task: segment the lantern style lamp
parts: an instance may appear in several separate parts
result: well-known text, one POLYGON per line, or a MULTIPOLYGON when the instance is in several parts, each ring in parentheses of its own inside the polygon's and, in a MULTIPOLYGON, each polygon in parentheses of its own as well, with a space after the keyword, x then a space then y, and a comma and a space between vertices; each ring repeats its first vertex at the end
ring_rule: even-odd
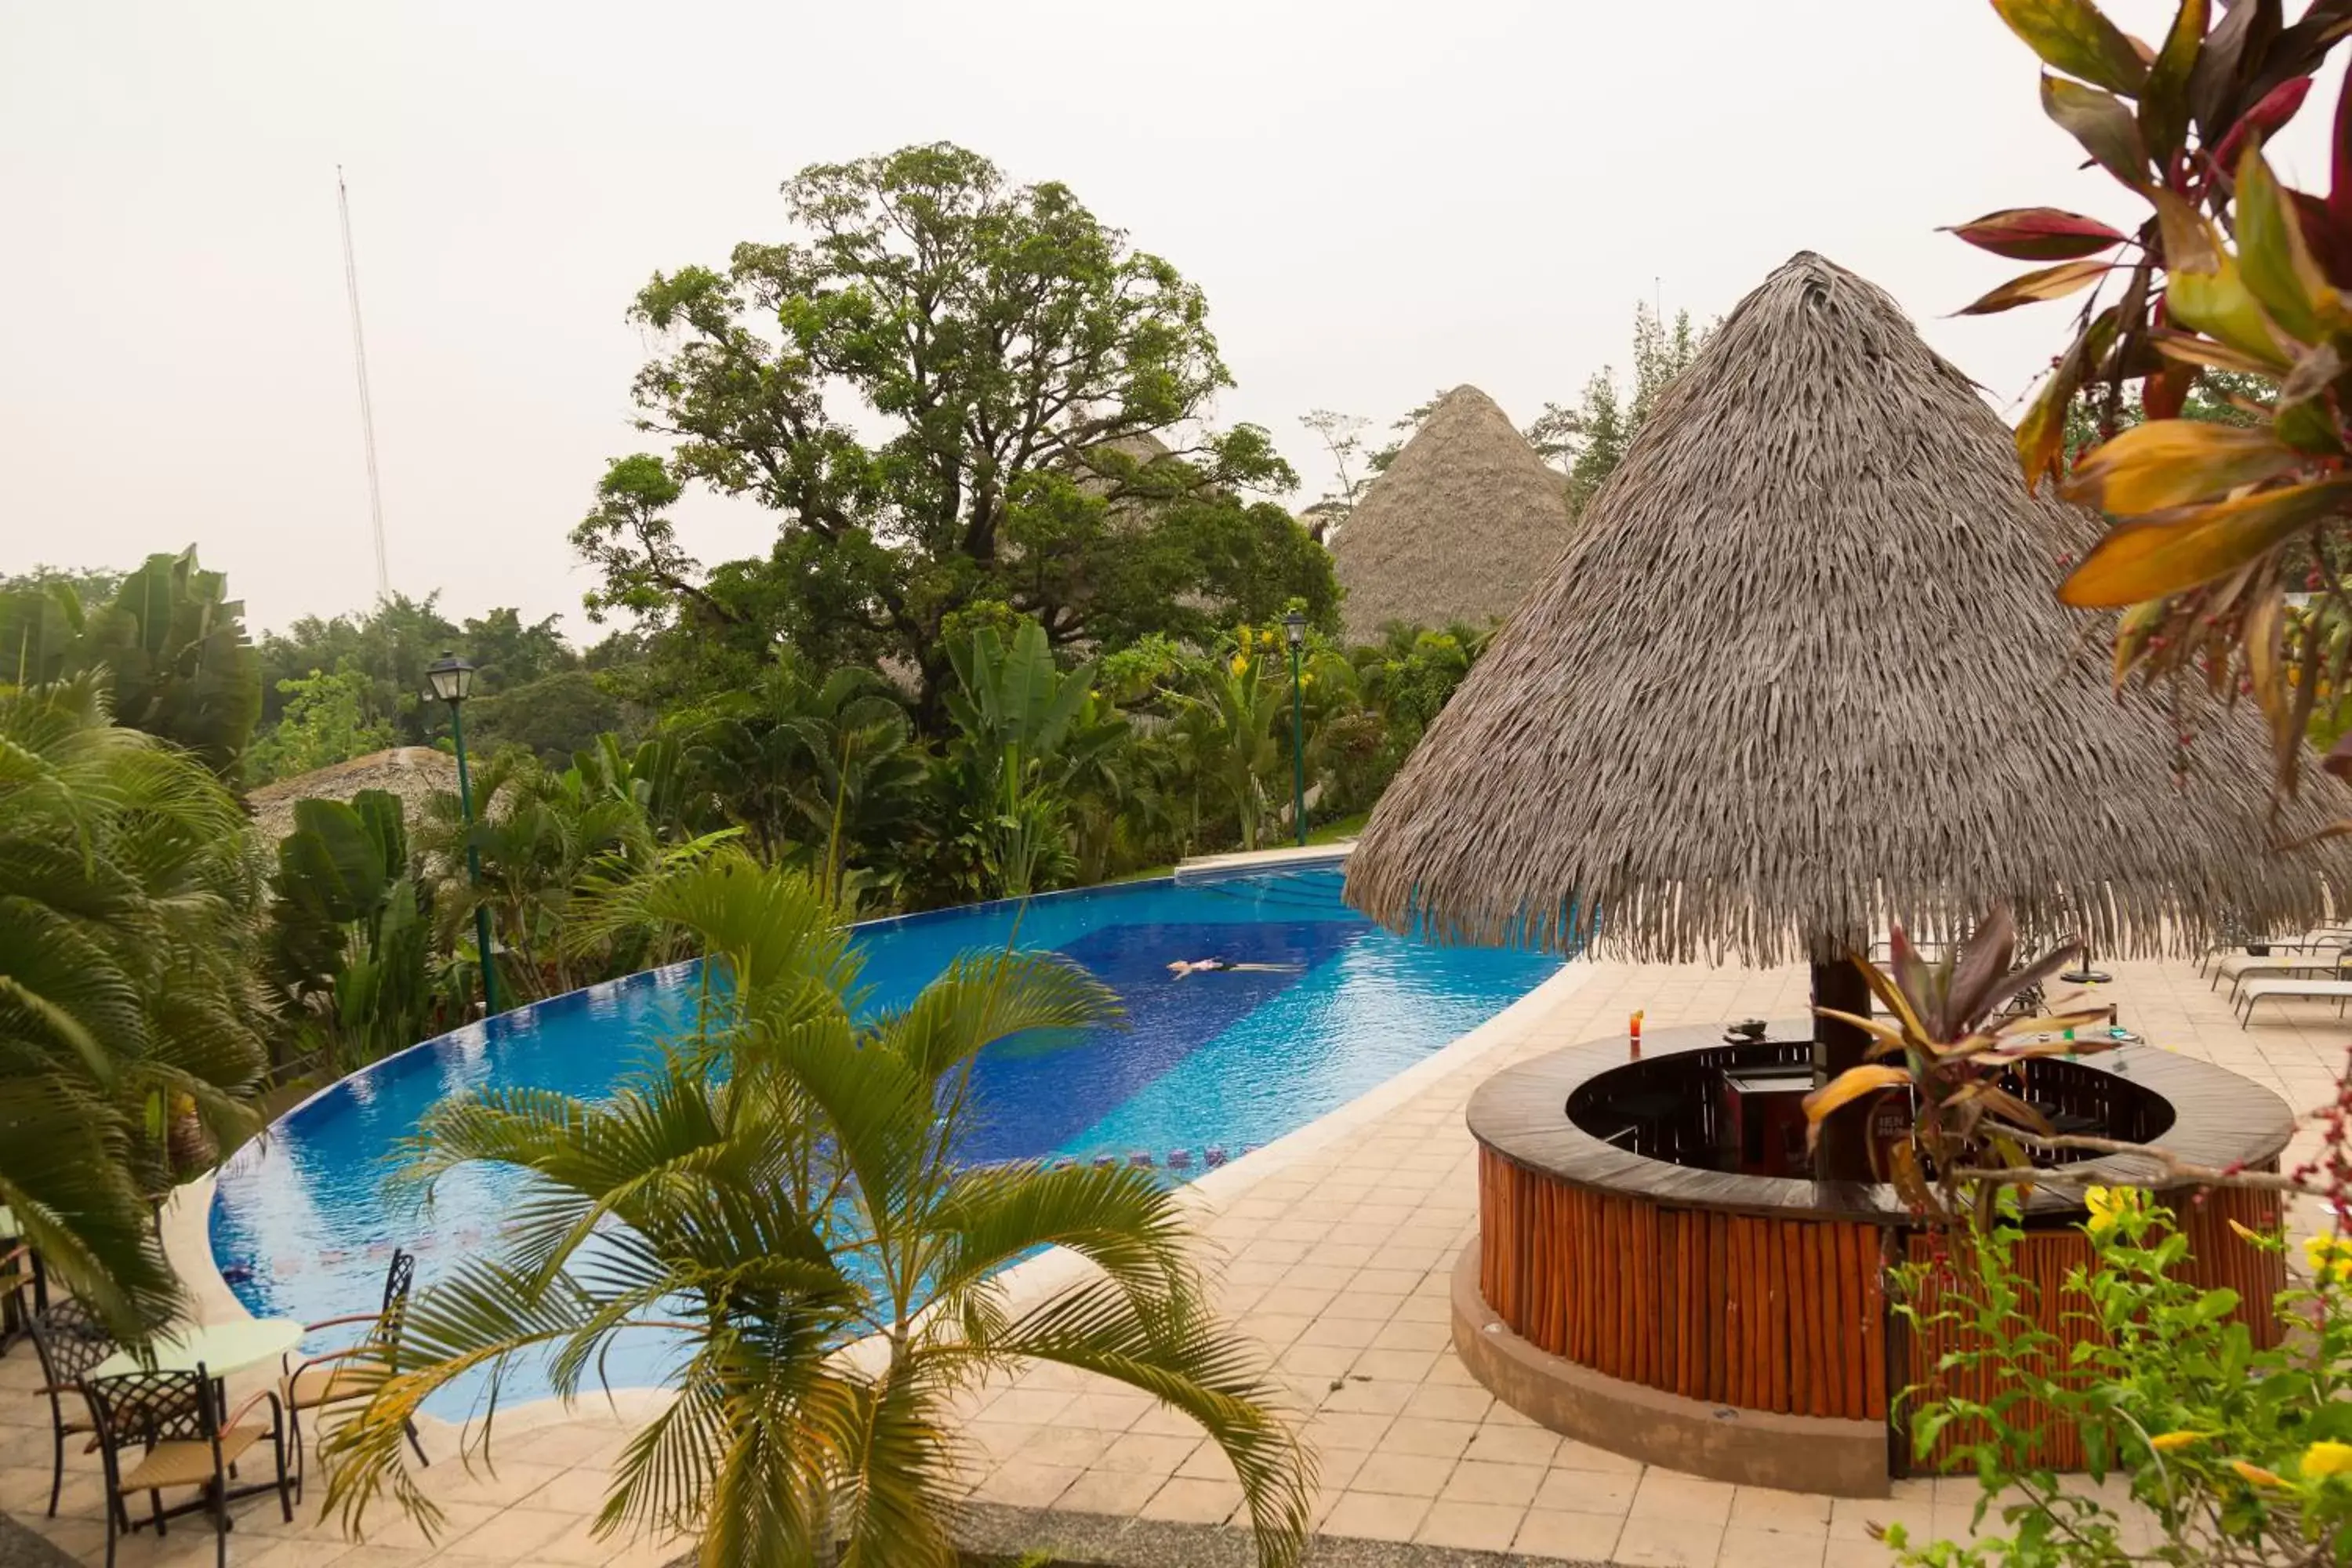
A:
MULTIPOLYGON (((479 856, 472 837, 475 822, 470 798, 470 784, 462 725, 462 706, 471 696, 476 676, 476 666, 447 650, 425 670, 431 696, 448 706, 458 778, 462 818, 467 838, 467 858, 470 882, 478 889, 480 881, 479 856)), ((478 900, 474 911, 486 1016, 497 1013, 495 969, 488 906, 478 900)))
POLYGON ((1297 844, 1303 847, 1307 842, 1307 820, 1304 796, 1303 733, 1303 708, 1301 662, 1307 623, 1304 613, 1294 607, 1283 616, 1290 654, 1293 686, 1294 735, 1294 816, 1297 844))

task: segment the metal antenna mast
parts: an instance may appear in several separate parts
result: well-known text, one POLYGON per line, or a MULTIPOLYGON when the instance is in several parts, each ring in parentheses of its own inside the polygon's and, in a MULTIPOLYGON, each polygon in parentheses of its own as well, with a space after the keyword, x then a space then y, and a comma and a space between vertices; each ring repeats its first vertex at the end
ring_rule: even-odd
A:
POLYGON ((347 290, 355 357, 365 459, 368 477, 378 600, 388 600, 391 593, 369 375, 362 328, 348 196, 341 168, 338 165, 338 195, 347 290))

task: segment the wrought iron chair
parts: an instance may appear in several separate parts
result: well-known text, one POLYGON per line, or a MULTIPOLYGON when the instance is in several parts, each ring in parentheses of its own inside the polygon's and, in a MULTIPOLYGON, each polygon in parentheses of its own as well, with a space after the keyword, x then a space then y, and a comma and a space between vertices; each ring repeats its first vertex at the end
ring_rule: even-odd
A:
POLYGON ((31 1318, 47 1308, 48 1299, 45 1269, 38 1253, 18 1237, 0 1236, 0 1354, 27 1335, 31 1318))
MULTIPOLYGON (((388 1265, 379 1312, 352 1314, 305 1324, 306 1334, 337 1327, 368 1324, 370 1332, 360 1344, 308 1357, 297 1366, 287 1357, 279 1390, 291 1424, 297 1499, 301 1496, 308 1467, 302 1446, 301 1414, 368 1399, 380 1385, 383 1371, 394 1359, 414 1282, 415 1258, 404 1249, 394 1249, 388 1265)), ((421 1465, 430 1467, 413 1421, 404 1424, 407 1438, 421 1465)))
POLYGON ((211 1515, 216 1537, 215 1563, 226 1568, 230 1500, 276 1490, 286 1522, 293 1521, 292 1494, 284 1455, 285 1415, 276 1393, 262 1390, 224 1419, 209 1373, 200 1365, 193 1370, 138 1372, 85 1381, 82 1385, 103 1459, 110 1517, 106 1563, 112 1568, 120 1538, 152 1521, 161 1537, 170 1518, 201 1510, 211 1515), (275 1479, 231 1492, 230 1468, 266 1438, 269 1442, 275 1479), (150 1494, 150 1518, 132 1521, 124 1500, 141 1490, 150 1494), (200 1489, 195 1500, 166 1510, 161 1492, 190 1487, 200 1489), (265 1403, 269 1408, 269 1425, 247 1424, 246 1417, 265 1403))
MULTIPOLYGON (((31 1315, 29 1329, 42 1369, 44 1386, 38 1391, 47 1396, 51 1407, 53 1432, 53 1479, 47 1513, 56 1515, 62 1483, 63 1465, 68 1438, 92 1435, 79 1385, 86 1374, 115 1352, 114 1339, 94 1312, 79 1300, 67 1297, 47 1310, 31 1315), (68 1416, 68 1400, 74 1414, 68 1416)), ((97 1447, 94 1436, 84 1451, 97 1447)))

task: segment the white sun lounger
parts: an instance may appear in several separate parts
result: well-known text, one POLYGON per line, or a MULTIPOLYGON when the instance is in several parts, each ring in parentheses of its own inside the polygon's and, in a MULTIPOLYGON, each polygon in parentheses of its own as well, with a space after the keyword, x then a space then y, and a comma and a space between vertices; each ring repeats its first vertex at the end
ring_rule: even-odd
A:
POLYGON ((2267 947, 2272 954, 2304 952, 2331 949, 2341 950, 2352 945, 2352 929, 2321 927, 2297 936, 2268 940, 2250 938, 2209 949, 2198 960, 2198 973, 2201 977, 2233 958, 2256 956, 2244 951, 2249 944, 2267 947))
POLYGON ((2210 989, 2217 989, 2223 979, 2232 982, 2231 996, 2234 1003, 2243 984, 2253 979, 2307 975, 2352 979, 2352 955, 2338 948, 2322 948, 2305 952, 2263 955, 2233 954, 2217 966, 2210 989))
POLYGON ((2352 1000, 2352 981, 2290 978, 2266 979, 2259 978, 2247 981, 2242 985, 2239 1002, 2232 1005, 2241 1011, 2242 1030, 2250 1023, 2254 1005, 2263 999, 2273 997, 2327 1000, 2336 1000, 2340 1016, 2347 1002, 2352 1000))

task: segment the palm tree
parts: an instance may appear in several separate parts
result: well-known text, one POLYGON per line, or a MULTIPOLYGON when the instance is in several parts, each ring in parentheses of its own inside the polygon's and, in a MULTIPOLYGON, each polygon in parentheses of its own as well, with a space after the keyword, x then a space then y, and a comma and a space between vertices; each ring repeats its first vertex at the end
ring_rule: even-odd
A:
POLYGON ((442 1102, 412 1140, 416 1181, 483 1161, 529 1173, 506 1255, 468 1260, 411 1307, 398 1355, 364 1409, 328 1440, 331 1502, 352 1525, 387 1489, 406 1510, 432 1516, 399 1456, 404 1424, 435 1389, 487 1369, 485 1441, 499 1397, 496 1372, 523 1354, 546 1355, 557 1392, 573 1397, 616 1333, 655 1328, 677 1338, 677 1400, 635 1435, 617 1464, 600 1529, 699 1532, 703 1564, 950 1564, 951 1399, 987 1374, 1035 1360, 1082 1368, 1150 1393, 1201 1423, 1241 1478, 1265 1563, 1292 1563, 1303 1545, 1312 1465, 1270 1403, 1254 1351, 1209 1316, 1175 1200, 1142 1173, 1121 1169, 963 1166, 957 1155, 976 1110, 972 1068, 989 1046, 1028 1031, 1079 1028, 1115 1017, 1116 999, 1086 973, 1050 954, 995 953, 961 959, 903 1011, 860 1022, 856 1011, 858 961, 814 879, 726 850, 616 889, 580 919, 584 942, 609 924, 659 923, 692 931, 707 955, 693 1028, 651 1072, 597 1102, 532 1089, 483 1089, 442 1102), (1039 1247, 1069 1247, 1097 1266, 1093 1282, 1016 1312, 995 1273, 1039 1247))
POLYGON ((266 1063, 241 964, 261 888, 245 818, 226 789, 190 753, 111 722, 103 672, 22 689, 0 689, 0 1196, 47 1264, 126 1337, 139 1337, 169 1314, 178 1292, 149 1226, 147 1201, 172 1178, 168 1132, 185 1112, 216 1141, 250 1128, 249 1097, 266 1063))

